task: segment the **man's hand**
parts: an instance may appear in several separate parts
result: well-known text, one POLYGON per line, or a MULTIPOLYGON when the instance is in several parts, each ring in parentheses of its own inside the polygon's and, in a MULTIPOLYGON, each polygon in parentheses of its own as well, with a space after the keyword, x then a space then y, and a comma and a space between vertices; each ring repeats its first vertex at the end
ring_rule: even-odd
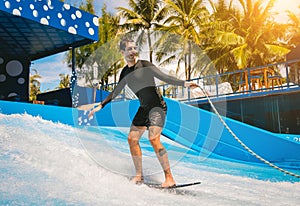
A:
POLYGON ((199 87, 199 85, 193 82, 185 82, 184 87, 188 87, 193 89, 194 88, 199 87))
POLYGON ((98 106, 91 110, 89 114, 88 113, 88 118, 89 118, 95 114, 93 113, 100 111, 102 108, 102 104, 99 104, 98 106))

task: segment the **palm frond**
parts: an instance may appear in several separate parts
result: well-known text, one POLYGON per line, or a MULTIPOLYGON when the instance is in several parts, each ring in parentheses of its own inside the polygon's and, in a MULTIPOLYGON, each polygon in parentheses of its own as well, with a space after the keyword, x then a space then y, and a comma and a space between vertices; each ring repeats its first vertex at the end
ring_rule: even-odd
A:
POLYGON ((284 56, 288 54, 291 50, 281 46, 272 44, 267 44, 265 45, 270 53, 277 56, 284 56))

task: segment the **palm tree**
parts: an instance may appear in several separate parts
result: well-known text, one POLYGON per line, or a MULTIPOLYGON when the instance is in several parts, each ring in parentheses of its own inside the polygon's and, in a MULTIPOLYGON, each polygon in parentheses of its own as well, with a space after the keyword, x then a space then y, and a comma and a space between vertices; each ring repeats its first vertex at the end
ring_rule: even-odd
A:
POLYGON ((230 53, 231 49, 243 42, 244 39, 239 36, 233 32, 237 29, 236 23, 236 19, 241 19, 241 14, 238 9, 233 6, 233 0, 230 1, 229 4, 226 4, 225 0, 219 0, 216 2, 212 0, 209 0, 209 4, 213 12, 210 18, 210 22, 202 31, 202 36, 204 36, 203 47, 208 55, 212 61, 211 63, 217 68, 218 73, 222 73, 229 70, 234 70, 238 69, 235 59, 231 52, 230 53))
MULTIPOLYGON (((221 66, 225 67, 225 70, 232 69, 240 69, 248 67, 253 67, 267 64, 272 62, 277 61, 290 51, 285 45, 277 40, 283 35, 278 29, 278 24, 276 24, 272 18, 271 9, 274 5, 275 0, 269 0, 268 2, 264 2, 261 0, 238 0, 239 3, 242 9, 242 12, 233 12, 225 18, 230 20, 227 21, 226 28, 215 27, 214 32, 216 34, 213 39, 213 43, 206 48, 207 51, 210 57, 214 62, 217 67, 221 66), (220 56, 219 51, 223 51, 220 56)), ((222 24, 223 19, 216 19, 222 24)))
MULTIPOLYGON (((293 46, 294 47, 299 45, 300 43, 300 16, 298 16, 294 13, 290 11, 288 11, 289 22, 288 25, 289 30, 288 34, 289 44, 293 46)), ((300 10, 300 5, 299 8, 300 10)))
MULTIPOLYGON (((288 28, 287 37, 289 44, 290 46, 291 44, 291 49, 294 49, 293 53, 297 51, 299 46, 300 46, 300 16, 295 14, 295 13, 288 11, 288 15, 289 19, 287 26, 288 28)), ((300 66, 299 62, 295 62, 295 63, 289 65, 290 69, 289 74, 289 80, 293 82, 299 82, 298 72, 299 64, 300 66)), ((300 9, 300 5, 298 8, 300 9)), ((290 60, 292 59, 288 59, 286 60, 290 60)))
POLYGON ((151 39, 151 32, 153 28, 159 22, 165 17, 166 12, 165 8, 160 9, 160 5, 161 1, 159 0, 129 0, 129 5, 132 9, 129 9, 122 7, 117 8, 120 12, 121 17, 125 18, 125 22, 120 26, 127 29, 131 33, 135 33, 141 31, 141 32, 137 39, 139 45, 143 45, 146 42, 148 42, 149 52, 149 59, 151 63, 153 60, 153 51, 151 39))
POLYGON ((59 89, 70 88, 70 75, 68 74, 59 74, 60 80, 59 86, 56 88, 59 89))
POLYGON ((114 79, 116 83, 116 76, 117 72, 123 65, 123 61, 122 57, 118 51, 118 46, 120 31, 119 24, 120 20, 120 16, 115 16, 110 13, 106 11, 106 5, 104 5, 102 9, 102 15, 99 19, 99 41, 95 45, 95 50, 94 52, 85 63, 87 67, 88 66, 92 66, 97 67, 98 72, 96 77, 91 74, 90 73, 90 77, 96 79, 100 79, 101 85, 108 84, 108 77, 114 74, 114 79))
MULTIPOLYGON (((104 5, 101 11, 102 15, 99 19, 99 40, 95 43, 89 45, 81 46, 75 50, 76 61, 75 63, 78 69, 77 71, 79 79, 82 78, 85 82, 84 86, 89 86, 94 87, 93 80, 100 79, 101 84, 108 84, 108 77, 112 74, 116 74, 118 69, 123 65, 118 64, 121 58, 116 53, 115 44, 115 39, 118 35, 119 31, 119 24, 120 18, 109 13, 106 9, 106 5, 104 5), (94 76, 94 70, 95 66, 97 69, 97 76, 94 76)), ((87 0, 85 4, 83 2, 79 8, 94 14, 93 0, 87 0)), ((72 54, 73 53, 69 52, 66 57, 69 67, 71 67, 72 59, 72 54)))
POLYGON ((166 59, 170 62, 170 58, 178 58, 178 66, 182 62, 184 62, 185 66, 186 79, 189 80, 193 71, 192 68, 192 58, 193 44, 201 46, 201 38, 200 34, 201 26, 206 22, 207 18, 208 12, 204 5, 202 0, 164 0, 165 5, 163 9, 170 11, 161 25, 157 27, 158 30, 166 32, 157 44, 160 49, 164 51, 164 52, 159 51, 157 56, 159 61, 164 56, 168 55, 169 51, 181 50, 180 54, 174 55, 166 59), (165 42, 174 43, 172 44, 166 44, 165 42), (174 38, 178 40, 174 42, 174 38))
POLYGON ((29 98, 30 101, 36 100, 36 96, 41 92, 40 90, 40 86, 41 84, 39 80, 38 79, 42 78, 38 73, 36 69, 32 69, 33 72, 34 70, 34 74, 32 75, 30 75, 30 79, 29 88, 30 92, 28 93, 30 93, 29 98))

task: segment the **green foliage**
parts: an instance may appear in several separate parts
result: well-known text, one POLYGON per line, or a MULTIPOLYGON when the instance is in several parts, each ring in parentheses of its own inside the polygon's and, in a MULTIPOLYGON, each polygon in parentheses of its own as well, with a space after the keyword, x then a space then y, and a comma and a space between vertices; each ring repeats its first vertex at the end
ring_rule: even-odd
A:
POLYGON ((124 32, 125 33, 132 33, 137 34, 135 33, 141 31, 137 39, 138 45, 144 45, 147 41, 149 49, 149 61, 152 62, 153 60, 153 50, 151 36, 152 28, 154 28, 157 24, 160 21, 164 18, 166 13, 166 9, 164 8, 161 9, 159 6, 160 4, 160 0, 129 0, 129 5, 131 9, 120 7, 116 8, 120 11, 120 16, 126 20, 122 25, 120 25, 124 32))
POLYGON ((38 73, 36 69, 32 69, 33 72, 34 70, 34 74, 30 75, 29 92, 29 101, 31 101, 36 100, 36 96, 40 93, 41 93, 40 88, 41 83, 40 82, 38 79, 42 78, 41 77, 38 73))
POLYGON ((210 37, 207 41, 206 51, 220 72, 229 71, 268 64, 269 63, 274 63, 274 61, 282 61, 287 53, 289 52, 288 46, 280 41, 280 39, 284 38, 284 33, 278 30, 279 27, 284 28, 273 20, 271 10, 273 8, 275 0, 264 1, 258 0, 237 0, 242 9, 241 11, 231 6, 232 4, 228 7, 224 7, 224 1, 220 0, 214 7, 215 11, 212 17, 213 21, 210 26, 210 37))
POLYGON ((69 74, 65 75, 67 74, 59 74, 60 80, 59 86, 56 88, 59 89, 70 88, 70 76, 69 74))
MULTIPOLYGON (((201 56, 202 56, 200 48, 195 48, 194 45, 201 45, 201 32, 202 27, 208 19, 208 12, 204 5, 202 0, 164 0, 165 6, 163 8, 169 12, 163 22, 157 26, 157 30, 165 32, 157 43, 159 50, 157 53, 157 60, 161 60, 163 57, 167 56, 166 60, 162 63, 164 64, 172 60, 176 59, 178 60, 177 65, 179 66, 182 61, 185 65, 185 75, 187 80, 191 79, 191 75, 195 68, 192 64, 192 58, 196 64, 198 61, 191 57, 196 53, 201 56), (174 55, 174 51, 178 51, 176 55, 174 55), (176 39, 174 42, 174 37, 176 39)), ((177 67, 177 71, 180 69, 177 67)))
MULTIPOLYGON (((289 44, 293 46, 294 47, 298 45, 300 45, 300 14, 295 14, 289 11, 288 10, 289 21, 287 25, 287 35, 286 33, 288 40, 289 38, 289 44)), ((299 9, 300 11, 300 7, 299 5, 299 9)), ((299 4, 300 6, 300 3, 299 4)))
MULTIPOLYGON (((102 9, 102 15, 99 19, 99 41, 93 44, 84 46, 76 49, 76 64, 79 69, 79 74, 84 66, 88 67, 87 80, 91 82, 93 78, 98 78, 101 84, 107 83, 108 77, 114 74, 114 80, 117 81, 116 76, 117 70, 125 64, 117 50, 118 38, 125 34, 138 34, 138 41, 140 45, 147 45, 149 49, 149 58, 151 62, 155 47, 156 60, 165 65, 177 60, 178 69, 183 62, 186 73, 186 79, 190 78, 193 72, 202 75, 209 74, 210 68, 215 66, 219 73, 263 65, 283 60, 292 47, 300 44, 300 17, 288 11, 289 21, 286 25, 275 22, 271 11, 276 0, 227 0, 208 0, 209 5, 203 4, 203 0, 129 0, 129 8, 118 7, 119 14, 111 14, 106 11, 106 5, 102 9), (92 69, 95 65, 98 69, 98 77, 93 77, 92 69), (209 10, 214 11, 209 14, 209 10)), ((94 14, 93 0, 88 0, 80 4, 80 8, 94 14)), ((70 65, 71 59, 70 53, 67 60, 70 65)))
MULTIPOLYGON (((116 47, 116 39, 118 35, 119 31, 119 26, 120 17, 110 14, 107 10, 105 4, 101 11, 102 15, 99 19, 99 41, 92 44, 80 47, 75 49, 75 56, 78 76, 84 77, 85 82, 85 86, 95 87, 93 80, 99 79, 100 84, 108 84, 108 77, 113 74, 116 75, 118 69, 123 66, 121 58, 116 47), (97 72, 94 72, 96 66, 97 72)), ((79 8, 91 13, 95 13, 94 12, 93 0, 87 0, 85 3, 83 1, 79 8)), ((71 50, 67 55, 66 59, 70 67, 72 62, 72 55, 71 50)))

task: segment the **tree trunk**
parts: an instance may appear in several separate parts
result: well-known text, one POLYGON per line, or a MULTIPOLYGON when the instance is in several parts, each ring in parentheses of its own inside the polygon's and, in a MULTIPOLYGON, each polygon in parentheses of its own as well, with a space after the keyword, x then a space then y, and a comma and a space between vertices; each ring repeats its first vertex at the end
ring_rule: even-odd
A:
POLYGON ((191 67, 192 61, 191 63, 192 59, 191 60, 192 56, 192 52, 191 43, 189 40, 188 45, 188 53, 189 51, 188 56, 188 80, 191 80, 191 76, 192 70, 191 72, 191 67))
POLYGON ((153 62, 152 55, 153 55, 152 44, 151 40, 150 29, 147 29, 148 44, 150 52, 149 50, 149 59, 151 63, 153 62))

